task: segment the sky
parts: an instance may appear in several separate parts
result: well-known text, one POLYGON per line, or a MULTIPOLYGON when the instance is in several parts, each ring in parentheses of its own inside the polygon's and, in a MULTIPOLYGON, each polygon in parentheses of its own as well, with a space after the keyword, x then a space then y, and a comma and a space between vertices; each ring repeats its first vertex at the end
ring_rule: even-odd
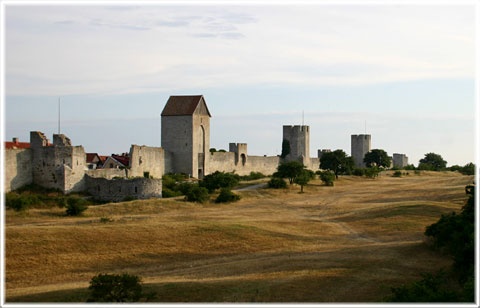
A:
POLYGON ((141 5, 106 5, 7 5, 5 12, 5 140, 15 137, 28 142, 30 131, 43 131, 50 140, 58 130, 58 99, 61 103, 60 132, 70 137, 74 145, 83 145, 86 151, 105 155, 128 152, 131 144, 160 146, 160 114, 170 95, 204 95, 211 115, 210 147, 228 149, 228 142, 248 143, 248 155, 276 155, 281 153, 282 125, 310 125, 310 156, 316 157, 317 149, 342 149, 350 155, 350 135, 366 133, 372 134, 372 148, 384 149, 388 154, 404 153, 414 165, 428 152, 438 153, 451 165, 462 165, 475 160, 475 9, 473 5, 245 5, 141 5))

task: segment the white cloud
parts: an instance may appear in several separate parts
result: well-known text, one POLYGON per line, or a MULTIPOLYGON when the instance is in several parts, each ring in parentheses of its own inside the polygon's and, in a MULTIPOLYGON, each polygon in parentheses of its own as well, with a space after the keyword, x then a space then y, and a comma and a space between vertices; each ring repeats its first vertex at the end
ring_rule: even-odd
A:
POLYGON ((301 6, 197 6, 110 7, 66 6, 36 7, 27 6, 7 7, 6 48, 6 89, 8 95, 49 95, 145 92, 166 89, 174 91, 186 88, 204 88, 261 84, 356 85, 435 78, 474 78, 474 31, 473 10, 467 6, 301 6))

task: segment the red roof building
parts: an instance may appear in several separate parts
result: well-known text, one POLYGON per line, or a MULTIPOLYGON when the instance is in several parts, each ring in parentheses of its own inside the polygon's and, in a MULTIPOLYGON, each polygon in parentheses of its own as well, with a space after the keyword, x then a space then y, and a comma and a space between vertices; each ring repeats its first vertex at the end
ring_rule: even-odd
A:
POLYGON ((20 142, 19 143, 18 138, 14 138, 13 137, 12 142, 5 142, 5 149, 23 149, 30 148, 30 143, 26 142, 20 142))

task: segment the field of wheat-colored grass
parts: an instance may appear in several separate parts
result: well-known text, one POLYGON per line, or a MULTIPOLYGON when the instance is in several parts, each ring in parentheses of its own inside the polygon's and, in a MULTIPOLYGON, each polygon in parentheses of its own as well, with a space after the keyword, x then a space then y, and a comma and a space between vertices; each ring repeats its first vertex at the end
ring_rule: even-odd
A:
POLYGON ((82 217, 65 217, 63 209, 31 209, 26 214, 7 210, 5 232, 6 302, 85 302, 88 297, 87 289, 90 278, 99 273, 127 273, 139 275, 148 290, 155 291, 160 302, 376 302, 390 294, 390 288, 420 278, 420 274, 448 266, 452 260, 429 249, 425 243, 424 228, 438 220, 441 214, 460 210, 466 199, 465 186, 473 181, 473 177, 451 172, 424 172, 418 176, 412 173, 397 179, 387 173, 374 180, 351 176, 341 177, 334 187, 325 187, 317 179, 305 187, 305 193, 299 195, 299 187, 294 185, 284 190, 262 189, 238 192, 243 198, 236 203, 224 204, 207 203, 201 204, 184 202, 182 198, 156 199, 91 206, 82 217), (101 218, 110 218, 109 222, 101 222, 101 218))

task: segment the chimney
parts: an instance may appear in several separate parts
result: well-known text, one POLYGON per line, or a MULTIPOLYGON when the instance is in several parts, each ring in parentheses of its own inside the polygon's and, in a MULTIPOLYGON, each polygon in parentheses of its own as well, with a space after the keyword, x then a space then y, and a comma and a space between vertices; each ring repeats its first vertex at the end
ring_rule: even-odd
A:
POLYGON ((18 145, 19 142, 17 137, 15 137, 12 139, 13 143, 14 143, 18 145))

